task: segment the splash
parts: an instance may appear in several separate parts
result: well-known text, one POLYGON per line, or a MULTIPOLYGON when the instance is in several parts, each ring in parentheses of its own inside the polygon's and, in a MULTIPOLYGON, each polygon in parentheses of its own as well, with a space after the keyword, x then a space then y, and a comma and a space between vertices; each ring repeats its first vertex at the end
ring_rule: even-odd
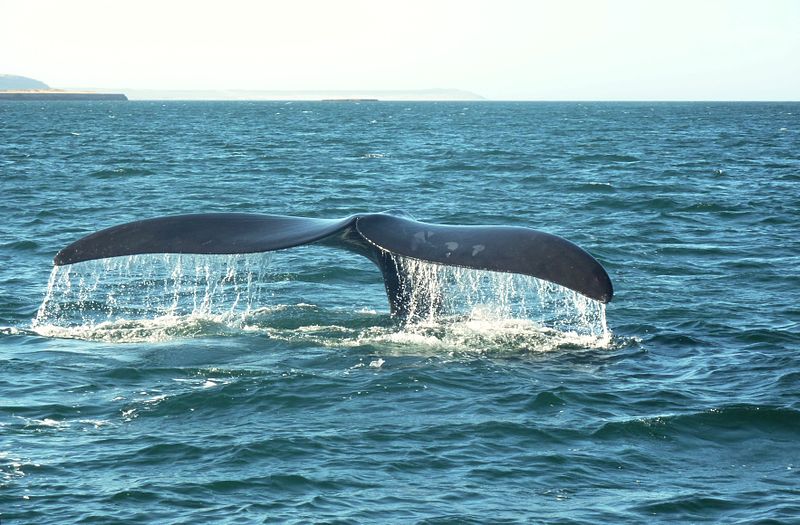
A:
POLYGON ((572 331, 590 336, 606 338, 610 336, 607 324, 605 305, 559 285, 524 275, 476 270, 435 264, 415 259, 391 255, 403 275, 401 283, 409 300, 409 317, 416 326, 437 325, 442 319, 455 318, 465 319, 474 324, 505 320, 531 320, 560 331, 572 331))
POLYGON ((217 256, 163 254, 110 258, 53 268, 44 298, 32 323, 32 330, 45 336, 116 341, 151 341, 211 333, 225 333, 273 292, 266 286, 277 281, 268 277, 271 259, 270 254, 217 256))
POLYGON ((459 349, 549 349, 566 346, 605 347, 611 342, 604 305, 557 285, 526 276, 445 266, 393 255, 403 275, 401 282, 409 302, 410 321, 403 324, 388 322, 385 312, 352 308, 323 308, 300 301, 296 304, 281 304, 275 300, 295 296, 291 287, 313 286, 309 283, 292 282, 289 288, 290 275, 276 272, 272 254, 218 256, 173 254, 120 257, 53 268, 44 298, 31 327, 33 331, 46 336, 118 342, 145 342, 166 341, 178 338, 259 333, 273 339, 303 342, 331 347, 371 345, 400 348, 459 349))

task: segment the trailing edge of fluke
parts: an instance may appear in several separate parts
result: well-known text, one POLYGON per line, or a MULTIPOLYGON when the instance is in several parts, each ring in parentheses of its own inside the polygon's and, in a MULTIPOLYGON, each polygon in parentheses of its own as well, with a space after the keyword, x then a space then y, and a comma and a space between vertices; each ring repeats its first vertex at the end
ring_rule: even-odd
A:
POLYGON ((64 248, 54 258, 54 265, 66 265, 89 260, 128 255, 157 253, 236 254, 273 251, 313 243, 336 247, 363 255, 375 263, 382 272, 392 314, 405 318, 412 291, 396 255, 444 265, 528 275, 563 286, 605 304, 612 299, 613 289, 609 276, 600 263, 578 246, 560 237, 523 227, 503 226, 463 226, 432 224, 415 221, 401 211, 372 214, 357 214, 341 219, 325 219, 272 215, 232 213, 197 214, 161 217, 122 224, 88 235, 64 248))

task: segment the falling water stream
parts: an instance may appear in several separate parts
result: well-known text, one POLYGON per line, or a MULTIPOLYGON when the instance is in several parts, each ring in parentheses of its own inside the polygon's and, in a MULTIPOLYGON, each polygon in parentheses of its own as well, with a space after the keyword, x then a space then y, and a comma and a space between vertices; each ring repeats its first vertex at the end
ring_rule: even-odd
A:
MULTIPOLYGON (((161 254, 118 257, 53 268, 44 298, 32 323, 33 331, 47 336, 116 342, 162 341, 179 338, 256 332, 283 339, 310 338, 319 344, 336 346, 362 344, 367 340, 438 347, 481 348, 507 346, 510 340, 519 340, 513 347, 542 350, 569 343, 599 347, 608 345, 611 336, 606 321, 604 305, 554 284, 527 276, 445 266, 397 256, 395 261, 405 274, 401 284, 410 290, 409 321, 385 323, 387 316, 377 311, 371 312, 374 322, 351 327, 338 315, 335 325, 326 321, 326 310, 305 302, 287 302, 286 286, 293 280, 276 265, 275 254, 230 255, 226 256, 161 254), (279 311, 281 317, 295 317, 295 323, 274 322, 279 311), (324 337, 335 326, 336 337, 324 337)), ((296 286, 314 286, 309 283, 291 282, 296 286)))

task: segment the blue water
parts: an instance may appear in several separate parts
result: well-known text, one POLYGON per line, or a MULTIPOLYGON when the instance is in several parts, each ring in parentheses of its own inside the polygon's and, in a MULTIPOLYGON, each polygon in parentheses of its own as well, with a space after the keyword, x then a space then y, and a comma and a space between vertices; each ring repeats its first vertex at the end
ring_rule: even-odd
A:
POLYGON ((9 102, 0 106, 0 521, 7 523, 367 523, 799 523, 800 503, 800 103, 547 103, 9 102), (75 265, 52 272, 53 254, 89 232, 126 221, 168 214, 220 211, 286 214, 328 218, 399 208, 431 223, 524 225, 566 237, 588 250, 608 269, 617 293, 607 309, 536 281, 465 272, 447 277, 454 315, 405 326, 391 319, 379 272, 366 259, 314 245, 263 256, 142 256, 75 265), (488 292, 462 298, 474 282, 488 287, 488 292))

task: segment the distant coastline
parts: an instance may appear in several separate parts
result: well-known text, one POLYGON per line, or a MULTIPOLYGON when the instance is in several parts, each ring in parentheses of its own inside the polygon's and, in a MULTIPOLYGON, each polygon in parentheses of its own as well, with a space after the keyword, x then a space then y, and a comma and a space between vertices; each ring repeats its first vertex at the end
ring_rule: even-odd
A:
POLYGON ((324 102, 352 102, 356 103, 365 102, 377 102, 380 100, 377 98, 326 98, 321 100, 324 102))
POLYGON ((0 91, 0 100, 22 101, 29 100, 35 100, 39 101, 48 100, 57 100, 61 101, 66 100, 103 100, 128 101, 127 95, 120 93, 102 93, 87 91, 71 91, 63 90, 43 89, 41 90, 4 90, 0 91))
POLYGON ((469 101, 486 100, 482 96, 466 90, 442 88, 402 90, 338 89, 292 90, 230 89, 150 89, 111 87, 65 86, 54 88, 39 80, 18 75, 0 74, 0 100, 108 100, 211 101, 328 101, 344 102, 409 101, 469 101))
POLYGON ((377 100, 382 101, 473 101, 486 100, 481 96, 472 92, 456 89, 381 90, 252 90, 244 89, 210 90, 206 89, 170 90, 107 87, 96 89, 104 91, 124 92, 130 100, 218 101, 352 101, 363 102, 377 100))

